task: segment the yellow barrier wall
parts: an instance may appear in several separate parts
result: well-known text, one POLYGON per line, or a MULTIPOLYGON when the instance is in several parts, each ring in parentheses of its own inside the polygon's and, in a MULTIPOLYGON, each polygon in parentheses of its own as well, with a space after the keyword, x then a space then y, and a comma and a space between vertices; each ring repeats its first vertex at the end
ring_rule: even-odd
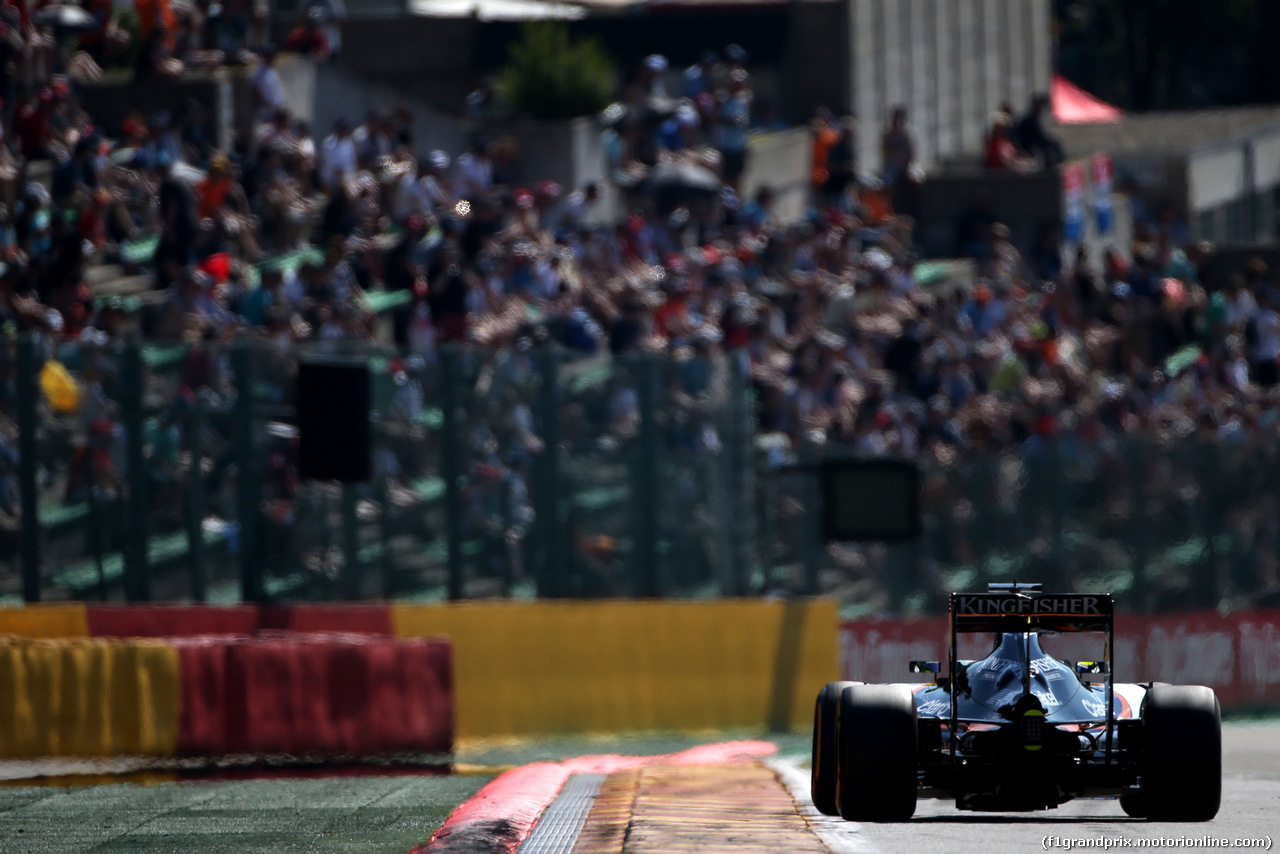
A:
POLYGON ((177 742, 179 719, 179 675, 177 651, 162 642, 73 639, 50 641, 7 638, 0 641, 0 758, 25 758, 48 756, 174 755, 177 742))
POLYGON ((726 600, 709 602, 610 601, 596 602, 483 602, 442 605, 392 605, 393 627, 399 637, 447 635, 454 647, 457 730, 459 737, 566 732, 747 727, 801 728, 810 726, 813 700, 824 683, 838 678, 837 604, 827 600, 726 600))
POLYGON ((58 638, 87 637, 89 633, 86 608, 82 603, 44 604, 13 607, 0 607, 0 635, 10 635, 27 638, 58 638))

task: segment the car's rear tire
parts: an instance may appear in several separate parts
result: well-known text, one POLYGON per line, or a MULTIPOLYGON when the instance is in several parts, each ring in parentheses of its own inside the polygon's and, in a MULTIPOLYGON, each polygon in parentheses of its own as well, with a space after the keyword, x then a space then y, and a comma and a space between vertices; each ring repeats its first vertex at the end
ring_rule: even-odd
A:
POLYGON ((907 821, 915 812, 917 800, 917 748, 918 732, 915 700, 910 687, 897 685, 854 685, 844 689, 840 697, 838 726, 840 753, 837 769, 836 800, 840 815, 847 820, 872 821, 907 821))
POLYGON ((837 772, 839 751, 838 730, 839 701, 844 688, 862 683, 848 681, 829 682, 820 692, 816 700, 813 733, 811 785, 811 797, 816 808, 823 814, 833 816, 840 814, 836 802, 837 772))
POLYGON ((1134 818, 1147 818, 1147 809, 1141 794, 1135 792, 1126 794, 1120 796, 1119 801, 1121 807, 1125 814, 1134 818))
POLYGON ((1209 821, 1217 815, 1221 800, 1221 727, 1219 702, 1213 690, 1204 686, 1178 686, 1156 684, 1146 694, 1142 708, 1142 761, 1140 794, 1136 805, 1149 820, 1176 822, 1209 821))

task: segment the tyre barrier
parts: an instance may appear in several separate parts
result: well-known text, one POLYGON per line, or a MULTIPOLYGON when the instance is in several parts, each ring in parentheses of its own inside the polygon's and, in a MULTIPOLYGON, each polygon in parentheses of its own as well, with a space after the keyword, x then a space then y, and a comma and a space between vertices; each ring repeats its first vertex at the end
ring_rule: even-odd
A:
MULTIPOLYGON (((366 604, 235 606, 72 605, 63 614, 35 620, 26 608, 0 608, 0 633, 52 632, 61 624, 68 632, 107 638, 172 638, 213 635, 244 638, 271 630, 357 632, 369 637, 449 637, 455 658, 458 735, 465 737, 658 729, 807 728, 814 694, 837 675, 837 604, 829 599, 731 599, 707 601, 597 600, 585 601, 479 601, 443 604, 366 604)), ((195 726, 199 745, 222 744, 222 738, 205 721, 195 726)), ((213 695, 207 686, 217 666, 203 663, 197 683, 207 687, 187 702, 213 695)), ((316 733, 317 743, 342 742, 336 735, 316 733)))
POLYGON ((90 639, 54 640, 5 639, 0 644, 0 756, 7 758, 33 758, 55 756, 101 757, 119 755, 172 756, 178 743, 179 662, 175 649, 163 643, 150 641, 125 643, 90 639))
POLYGON ((52 639, 90 636, 86 605, 79 603, 39 604, 15 607, 0 607, 0 636, 12 636, 35 639, 42 638, 52 639))
POLYGON ((165 757, 258 754, 305 756, 374 756, 400 752, 449 753, 454 739, 453 665, 449 641, 437 638, 404 640, 353 635, 303 635, 282 633, 251 638, 213 637, 156 640, 64 639, 55 641, 0 638, 0 758, 135 756, 165 757))
POLYGON ((183 672, 179 755, 273 754, 308 755, 375 755, 402 752, 448 753, 453 747, 452 658, 448 642, 440 639, 397 640, 346 635, 285 635, 239 639, 199 638, 173 640, 183 672))

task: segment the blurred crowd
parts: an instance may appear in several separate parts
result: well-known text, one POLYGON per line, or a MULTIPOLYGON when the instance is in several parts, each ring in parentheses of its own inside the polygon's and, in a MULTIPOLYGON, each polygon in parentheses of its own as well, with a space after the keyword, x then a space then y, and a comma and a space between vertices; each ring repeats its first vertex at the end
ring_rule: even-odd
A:
MULTIPOLYGON (((0 6, 0 338, 38 330, 74 380, 42 371, 43 406, 67 417, 42 419, 41 491, 75 503, 98 491, 118 513, 126 487, 119 364, 108 345, 125 337, 186 346, 175 374, 147 376, 146 446, 156 519, 178 526, 184 485, 195 467, 187 426, 193 400, 227 401, 237 392, 225 345, 249 337, 261 354, 295 354, 296 346, 397 348, 400 356, 378 361, 379 436, 375 457, 384 514, 424 499, 446 453, 431 409, 441 400, 440 344, 476 344, 483 352, 461 367, 465 535, 493 576, 519 577, 530 564, 534 463, 545 450, 536 394, 540 355, 556 349, 574 363, 614 366, 593 386, 589 370, 568 373, 557 441, 571 452, 561 475, 575 496, 574 544, 597 591, 626 592, 615 576, 627 504, 605 500, 629 481, 623 447, 641 429, 644 364, 656 364, 663 458, 686 474, 664 484, 660 524, 679 561, 697 561, 711 578, 736 535, 729 447, 736 377, 744 377, 756 412, 756 445, 784 463, 804 444, 838 443, 866 455, 903 455, 943 464, 987 452, 1096 448, 1124 435, 1262 442, 1276 433, 1280 409, 1280 277, 1254 259, 1223 288, 1206 288, 1201 270, 1213 247, 1194 243, 1173 207, 1135 211, 1134 242, 1096 256, 1064 253, 1059 233, 1047 228, 1032 245, 1015 246, 989 195, 979 194, 954 224, 956 264, 924 264, 914 239, 921 173, 906 105, 892 110, 882 128, 821 110, 811 118, 811 175, 800 217, 779 215, 775 190, 750 175, 750 133, 773 125, 755 101, 750 55, 737 44, 707 52, 683 69, 654 53, 630 68, 601 122, 608 178, 579 187, 519 181, 520 141, 500 131, 504 107, 494 86, 480 88, 465 105, 475 131, 465 150, 423 150, 407 111, 374 112, 315 129, 293 115, 277 65, 282 52, 329 60, 341 51, 342 0, 313 0, 279 48, 266 44, 265 5, 151 0, 131 17, 112 4, 85 6, 93 26, 0 6), (225 63, 250 67, 255 130, 222 152, 209 105, 192 100, 104 127, 80 106, 79 82, 123 64, 139 78, 225 63), (141 283, 142 300, 101 291, 102 269, 141 283), (857 161, 859 134, 879 133, 881 164, 874 172, 857 161)), ((1063 159, 1039 97, 1020 115, 1007 105, 993 120, 983 162, 990 171, 1051 169, 1063 159)), ((263 446, 264 511, 271 548, 302 554, 298 482, 288 460, 295 434, 277 424, 263 446)), ((235 517, 233 425, 213 417, 201 437, 211 513, 235 517)), ((12 376, 0 362, 0 522, 16 527, 18 458, 12 376)), ((254 364, 258 390, 272 404, 288 399, 288 359, 264 357, 254 364)), ((779 501, 779 542, 801 542, 801 517, 779 501)), ((316 543, 333 522, 322 509, 309 518, 316 543)))
MULTIPOLYGON (((513 181, 520 141, 486 134, 486 118, 499 109, 493 89, 480 90, 467 104, 478 131, 465 151, 420 150, 409 113, 381 111, 316 130, 291 115, 259 4, 162 3, 139 7, 127 39, 115 5, 85 7, 96 27, 65 50, 57 29, 9 4, 0 9, 0 88, 6 95, 0 161, 0 330, 41 330, 61 340, 104 341, 135 333, 156 341, 217 342, 248 335, 283 343, 385 339, 432 364, 438 344, 464 342, 517 351, 553 342, 581 355, 666 352, 676 361, 737 359, 754 388, 760 431, 799 441, 846 443, 867 454, 947 455, 1035 443, 1056 435, 1083 442, 1145 430, 1167 435, 1259 436, 1276 428, 1280 326, 1275 275, 1258 261, 1223 290, 1207 292, 1198 271, 1207 247, 1191 245, 1174 210, 1138 222, 1132 251, 1110 251, 1101 263, 1062 254, 1058 233, 1046 231, 1034 246, 1015 247, 987 197, 978 197, 956 224, 956 253, 975 265, 971 282, 921 281, 910 213, 920 177, 906 107, 894 109, 881 134, 882 169, 871 176, 856 161, 858 120, 820 111, 812 120, 814 169, 804 216, 780 222, 767 184, 745 194, 749 133, 767 120, 754 115, 750 56, 735 44, 679 69, 656 53, 638 64, 601 120, 611 180, 579 187, 513 181), (252 64, 256 130, 229 152, 216 150, 211 111, 195 101, 102 128, 78 105, 77 80, 117 61, 131 44, 137 74, 174 73, 203 62, 252 64), (163 295, 144 312, 94 294, 91 268, 115 262, 163 295)), ((1038 98, 1019 120, 1010 109, 992 125, 988 167, 1027 169, 1055 166, 1063 153, 1041 123, 1047 101, 1038 98)), ((329 58, 340 49, 341 0, 308 3, 282 50, 329 58)), ((717 386, 705 382, 679 398, 687 404, 717 386)))

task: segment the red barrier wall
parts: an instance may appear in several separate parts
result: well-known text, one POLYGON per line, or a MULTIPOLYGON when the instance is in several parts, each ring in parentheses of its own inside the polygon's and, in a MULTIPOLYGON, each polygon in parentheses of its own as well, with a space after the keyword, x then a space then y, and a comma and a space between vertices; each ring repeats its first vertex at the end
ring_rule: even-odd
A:
POLYGON ((369 635, 389 636, 393 634, 390 607, 384 603, 367 604, 253 606, 108 606, 89 605, 86 610, 89 635, 95 637, 184 637, 204 635, 250 635, 263 631, 322 632, 345 632, 369 635))
POLYGON ((452 749, 454 729, 452 657, 449 642, 441 639, 402 640, 351 635, 303 635, 281 634, 247 638, 212 637, 176 639, 182 677, 182 698, 178 747, 179 755, 220 755, 240 753, 281 754, 373 755, 400 751, 446 752, 452 749))
MULTIPOLYGON (((1280 705, 1280 610, 1239 611, 1225 616, 1210 611, 1154 616, 1121 614, 1116 617, 1116 647, 1113 659, 1116 679, 1122 682, 1163 681, 1178 684, 1203 684, 1215 689, 1224 708, 1280 705)), ((941 660, 946 658, 947 621, 944 616, 897 621, 883 620, 846 621, 840 626, 841 668, 845 679, 875 682, 917 681, 919 677, 906 672, 911 659, 941 660)), ((1046 651, 1058 657, 1071 658, 1073 649, 1089 639, 1060 636, 1046 642, 1046 651)), ((982 654, 962 649, 962 658, 982 654)))

